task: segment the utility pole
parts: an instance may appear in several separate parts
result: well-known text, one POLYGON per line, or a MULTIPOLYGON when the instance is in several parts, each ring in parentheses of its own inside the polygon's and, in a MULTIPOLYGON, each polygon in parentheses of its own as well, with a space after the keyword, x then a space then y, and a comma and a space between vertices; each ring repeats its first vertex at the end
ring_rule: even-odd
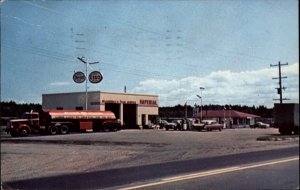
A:
POLYGON ((185 119, 187 119, 187 100, 185 103, 185 119))
POLYGON ((279 63, 275 65, 270 64, 272 65, 270 65, 271 67, 278 66, 279 72, 279 77, 275 77, 271 79, 279 79, 279 88, 275 88, 277 89, 277 93, 279 94, 280 98, 278 99, 273 99, 276 100, 280 100, 280 104, 282 104, 282 100, 290 100, 286 98, 282 98, 282 89, 286 89, 286 87, 282 87, 282 79, 286 79, 288 77, 286 76, 281 76, 281 66, 285 66, 289 64, 288 63, 282 64, 281 64, 279 60, 279 63))

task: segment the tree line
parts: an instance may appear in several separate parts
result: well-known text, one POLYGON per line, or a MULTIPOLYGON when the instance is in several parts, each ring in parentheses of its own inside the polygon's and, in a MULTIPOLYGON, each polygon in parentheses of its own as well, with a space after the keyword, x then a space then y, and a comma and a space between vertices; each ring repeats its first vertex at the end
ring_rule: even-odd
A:
POLYGON ((36 112, 40 112, 42 110, 42 106, 40 104, 36 104, 30 103, 19 104, 13 101, 9 101, 11 102, 1 102, 1 107, 0 111, 2 119, 4 117, 13 117, 20 118, 24 112, 29 112, 32 110, 36 112))
MULTIPOLYGON (((269 118, 273 117, 273 108, 268 108, 264 106, 257 106, 257 107, 253 105, 252 107, 247 106, 235 105, 204 105, 202 108, 203 111, 208 110, 218 110, 229 109, 260 116, 264 118, 269 118)), ((24 112, 28 112, 32 110, 38 112, 42 110, 42 106, 39 104, 27 103, 23 104, 19 104, 12 101, 8 102, 1 102, 1 117, 21 117, 24 112)), ((163 118, 177 117, 181 117, 179 118, 185 117, 185 112, 187 113, 187 117, 193 117, 194 107, 189 105, 186 106, 178 104, 179 105, 167 107, 159 107, 159 116, 163 118)))
MULTIPOLYGON (((273 108, 268 108, 262 105, 258 106, 257 107, 253 105, 252 107, 248 106, 236 105, 213 105, 209 104, 211 105, 204 105, 202 108, 203 111, 208 110, 218 110, 229 109, 255 115, 261 116, 263 118, 272 118, 273 116, 273 108)), ((159 107, 159 116, 163 118, 172 118, 176 117, 180 118, 185 117, 185 113, 187 113, 187 117, 193 117, 194 113, 194 106, 186 105, 188 106, 177 104, 179 105, 168 107, 159 107)), ((200 110, 200 107, 197 108, 200 110)))

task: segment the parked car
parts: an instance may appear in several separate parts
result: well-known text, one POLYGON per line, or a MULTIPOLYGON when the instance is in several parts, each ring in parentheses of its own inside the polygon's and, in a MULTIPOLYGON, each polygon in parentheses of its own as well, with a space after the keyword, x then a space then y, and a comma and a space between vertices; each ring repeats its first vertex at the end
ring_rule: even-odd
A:
POLYGON ((210 131, 216 129, 221 131, 223 127, 223 125, 222 124, 218 124, 217 121, 213 120, 203 120, 200 122, 201 121, 197 119, 195 120, 194 120, 192 125, 193 127, 193 129, 195 129, 199 131, 205 130, 210 131))
POLYGON ((254 128, 269 128, 270 126, 270 124, 265 123, 261 122, 257 122, 254 126, 254 128))
POLYGON ((177 128, 177 122, 176 124, 173 120, 173 122, 169 122, 165 120, 161 120, 160 122, 160 126, 166 129, 167 130, 171 129, 176 130, 177 128))
POLYGON ((217 130, 222 131, 222 130, 224 126, 224 125, 219 123, 215 121, 216 122, 212 122, 209 124, 204 125, 204 129, 206 129, 208 131, 217 130))
POLYGON ((204 125, 204 129, 208 131, 217 130, 221 131, 222 130, 224 126, 223 124, 219 124, 219 123, 215 121, 211 121, 209 122, 204 125))
POLYGON ((201 131, 203 128, 204 130, 205 123, 204 121, 203 123, 204 119, 201 123, 200 120, 196 119, 195 118, 192 122, 192 128, 196 130, 201 131))

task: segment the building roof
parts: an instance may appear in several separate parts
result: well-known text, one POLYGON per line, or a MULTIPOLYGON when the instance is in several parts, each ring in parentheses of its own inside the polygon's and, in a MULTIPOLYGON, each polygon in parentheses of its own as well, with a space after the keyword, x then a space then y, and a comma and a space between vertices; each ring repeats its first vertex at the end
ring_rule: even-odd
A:
MULTIPOLYGON (((257 118, 261 116, 245 113, 234 110, 203 110, 202 117, 205 118, 223 118, 225 113, 225 117, 240 118, 257 118)), ((201 117, 201 113, 202 112, 198 113, 197 117, 201 117)))
MULTIPOLYGON (((90 91, 86 92, 89 94, 93 93, 106 94, 117 94, 122 95, 139 96, 145 96, 158 97, 158 95, 150 94, 133 93, 116 92, 101 91, 99 90, 97 91, 90 91)), ((76 94, 83 94, 87 93, 82 91, 80 92, 68 92, 52 93, 42 94, 43 96, 58 95, 76 94)))

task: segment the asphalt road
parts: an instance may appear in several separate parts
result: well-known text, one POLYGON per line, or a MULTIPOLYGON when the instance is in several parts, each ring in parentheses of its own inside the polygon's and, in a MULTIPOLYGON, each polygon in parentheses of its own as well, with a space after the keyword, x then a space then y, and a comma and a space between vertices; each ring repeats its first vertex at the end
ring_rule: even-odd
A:
MULTIPOLYGON (((270 161, 294 157, 299 157, 299 147, 261 151, 252 152, 214 157, 189 160, 175 161, 171 162, 139 166, 106 170, 48 177, 36 178, 3 183, 4 188, 21 189, 115 189, 131 187, 135 188, 139 185, 148 184, 159 181, 162 179, 192 173, 196 173, 227 168, 234 168, 243 165, 255 164, 270 161)), ((222 188, 229 189, 257 189, 253 184, 260 181, 261 184, 258 183, 258 187, 265 187, 261 185, 266 179, 268 183, 273 182, 273 186, 282 189, 296 188, 299 187, 299 160, 295 160, 290 162, 285 162, 281 165, 269 165, 232 172, 218 174, 222 175, 221 180, 215 175, 208 178, 202 178, 200 182, 196 177, 194 181, 190 182, 183 180, 178 184, 165 183, 166 186, 151 186, 146 188, 155 189, 200 189, 218 189, 222 188), (284 182, 278 185, 278 178, 284 182), (264 170, 267 174, 259 168, 268 168, 264 170), (273 176, 266 175, 271 173, 273 176), (247 181, 245 178, 252 181, 247 181), (218 180, 218 183, 213 183, 218 180), (279 176, 275 175, 277 172, 279 176), (236 181, 232 182, 234 178, 236 181)), ((145 188, 141 186, 143 190, 145 188)))
POLYGON ((249 166, 228 168, 206 172, 196 173, 161 179, 160 181, 134 185, 123 187, 123 190, 138 189, 148 190, 161 189, 182 189, 186 190, 197 189, 207 189, 211 190, 228 189, 236 190, 240 189, 247 190, 264 189, 271 190, 292 190, 299 189, 299 158, 294 158, 290 159, 286 159, 260 164, 253 164, 249 166))

